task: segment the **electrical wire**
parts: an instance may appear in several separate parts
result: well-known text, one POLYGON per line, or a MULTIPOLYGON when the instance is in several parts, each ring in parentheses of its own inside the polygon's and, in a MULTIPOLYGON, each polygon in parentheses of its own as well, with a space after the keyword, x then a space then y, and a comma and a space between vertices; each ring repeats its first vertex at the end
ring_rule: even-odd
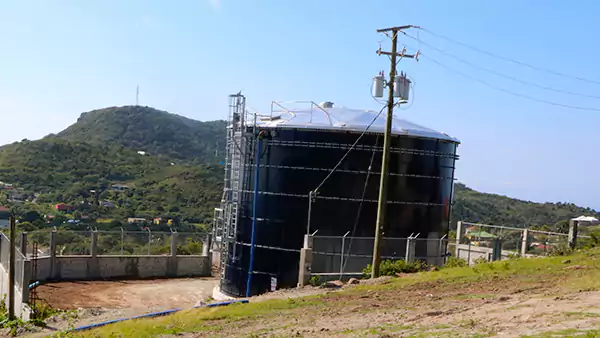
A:
POLYGON ((479 66, 436 47, 429 44, 407 33, 403 32, 405 36, 411 39, 416 40, 421 46, 421 44, 453 59, 474 68, 484 71, 509 80, 526 85, 536 87, 541 89, 564 94, 575 96, 597 99, 600 99, 600 96, 596 95, 583 94, 581 93, 558 89, 530 82, 518 79, 518 78, 511 76, 483 67, 479 66))
POLYGON ((596 80, 588 79, 583 77, 570 75, 559 72, 549 69, 533 65, 506 57, 489 52, 448 37, 442 35, 421 27, 417 28, 421 30, 439 38, 446 40, 477 52, 502 60, 523 66, 535 70, 548 73, 565 78, 569 78, 584 82, 595 84, 600 84, 600 81, 596 80))
POLYGON ((532 101, 549 105, 577 110, 588 111, 600 111, 600 108, 585 107, 569 105, 537 98, 515 92, 499 87, 493 85, 480 79, 473 77, 446 65, 422 53, 421 52, 420 56, 438 65, 439 66, 473 81, 477 82, 492 89, 499 91, 518 97, 526 99, 532 101))
POLYGON ((387 105, 382 107, 382 108, 373 119, 347 151, 342 157, 340 160, 323 180, 323 181, 312 191, 316 193, 331 176, 337 169, 345 159, 358 143, 367 132, 372 125, 377 119, 381 114, 383 111, 387 106, 387 105))

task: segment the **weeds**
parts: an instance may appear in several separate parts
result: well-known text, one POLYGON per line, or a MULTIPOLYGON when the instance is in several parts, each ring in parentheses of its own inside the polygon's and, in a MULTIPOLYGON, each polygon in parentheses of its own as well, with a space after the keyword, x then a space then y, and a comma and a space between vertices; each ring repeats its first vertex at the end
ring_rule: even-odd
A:
MULTIPOLYGON (((412 263, 408 263, 403 260, 385 260, 380 263, 380 276, 395 276, 399 273, 413 273, 417 272, 422 271, 427 267, 423 262, 417 261, 412 263)), ((363 273, 366 278, 370 278, 372 270, 372 265, 368 263, 367 268, 363 269, 363 273)))
POLYGON ((321 280, 320 276, 316 275, 314 276, 312 276, 309 280, 309 284, 313 286, 317 286, 321 285, 321 280))
POLYGON ((479 257, 473 261, 475 265, 485 264, 489 262, 486 258, 482 257, 479 257))
POLYGON ((450 256, 452 257, 448 257, 447 261, 444 266, 444 267, 449 268, 466 267, 468 264, 466 260, 461 258, 450 256))

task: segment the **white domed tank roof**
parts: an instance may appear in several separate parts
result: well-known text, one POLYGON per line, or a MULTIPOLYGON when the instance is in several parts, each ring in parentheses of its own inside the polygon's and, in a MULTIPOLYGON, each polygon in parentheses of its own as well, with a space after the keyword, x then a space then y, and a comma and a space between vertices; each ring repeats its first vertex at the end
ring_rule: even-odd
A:
MULTIPOLYGON (((328 101, 324 104, 304 109, 288 109, 282 112, 279 112, 271 117, 262 117, 257 122, 257 127, 270 128, 286 128, 311 129, 332 130, 362 132, 373 120, 379 112, 370 110, 357 109, 335 106, 328 101)), ((445 140, 459 143, 459 140, 444 133, 433 130, 416 124, 406 120, 395 117, 392 123, 392 134, 445 140)), ((384 110, 369 128, 369 132, 377 132, 384 133, 386 121, 386 113, 384 110)))

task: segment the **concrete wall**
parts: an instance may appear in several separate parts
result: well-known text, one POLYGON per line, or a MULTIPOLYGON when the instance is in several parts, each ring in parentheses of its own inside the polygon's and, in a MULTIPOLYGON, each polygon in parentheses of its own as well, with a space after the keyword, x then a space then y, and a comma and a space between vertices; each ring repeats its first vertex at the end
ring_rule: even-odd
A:
POLYGON ((35 279, 40 281, 118 279, 136 279, 158 277, 205 277, 211 275, 210 256, 89 256, 64 256, 46 257, 37 259, 37 272, 35 279))

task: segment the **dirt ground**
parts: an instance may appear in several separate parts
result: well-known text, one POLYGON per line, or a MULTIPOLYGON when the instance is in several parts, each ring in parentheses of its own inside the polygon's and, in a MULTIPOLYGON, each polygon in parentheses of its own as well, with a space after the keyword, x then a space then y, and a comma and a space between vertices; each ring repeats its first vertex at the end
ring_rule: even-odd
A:
MULTIPOLYGON (((547 332, 569 336, 600 328, 600 291, 565 293, 556 288, 547 288, 543 281, 536 283, 517 283, 500 279, 493 283, 476 283, 460 288, 435 282, 415 285, 401 290, 374 290, 366 295, 362 293, 338 293, 334 291, 320 289, 329 293, 325 306, 314 306, 287 311, 275 319, 269 317, 231 323, 217 334, 222 337, 238 337, 242 329, 245 335, 287 337, 297 336, 308 337, 347 337, 351 336, 372 337, 475 337, 480 336, 519 337, 547 332)), ((203 337, 214 336, 215 332, 183 335, 187 337, 203 337)), ((387 283, 386 279, 381 279, 378 283, 387 283)), ((220 324, 216 321, 207 325, 220 324)))
POLYGON ((47 321, 48 327, 41 332, 33 333, 32 337, 42 337, 56 331, 96 323, 158 311, 180 308, 188 308, 194 306, 200 301, 206 302, 212 295, 213 289, 218 283, 218 278, 183 278, 181 279, 165 279, 121 281, 91 281, 50 283, 39 286, 37 290, 40 303, 46 303, 56 309, 71 310, 67 313, 51 318, 47 321))
MULTIPOLYGON (((215 329, 196 333, 178 333, 177 337, 237 337, 241 336, 312 337, 347 337, 351 336, 372 337, 470 337, 483 336, 516 337, 552 332, 561 336, 570 336, 600 328, 600 291, 575 290, 562 287, 568 281, 556 275, 533 278, 526 276, 516 277, 495 277, 485 280, 447 283, 441 280, 417 283, 400 288, 386 286, 398 280, 390 277, 361 281, 361 292, 354 292, 355 285, 347 285, 340 289, 312 287, 278 291, 249 299, 254 302, 278 298, 286 299, 326 293, 326 297, 308 300, 298 299, 297 302, 311 302, 304 306, 232 320, 208 320, 204 325, 215 329)), ((40 296, 46 298, 52 306, 77 310, 77 318, 72 320, 59 316, 49 322, 50 329, 43 331, 46 335, 51 331, 165 309, 194 306, 199 300, 207 300, 217 282, 216 278, 124 282, 57 283, 40 287, 40 296)))
POLYGON ((161 279, 137 281, 100 281, 51 283, 39 286, 37 291, 40 299, 46 302, 54 308, 61 309, 96 308, 110 308, 114 309, 127 308, 134 310, 147 310, 151 308, 163 308, 167 309, 192 306, 200 300, 205 300, 212 295, 213 288, 217 285, 217 278, 190 278, 188 279, 161 279))

